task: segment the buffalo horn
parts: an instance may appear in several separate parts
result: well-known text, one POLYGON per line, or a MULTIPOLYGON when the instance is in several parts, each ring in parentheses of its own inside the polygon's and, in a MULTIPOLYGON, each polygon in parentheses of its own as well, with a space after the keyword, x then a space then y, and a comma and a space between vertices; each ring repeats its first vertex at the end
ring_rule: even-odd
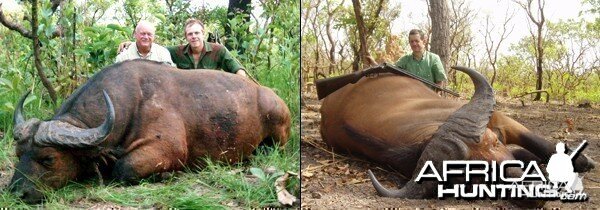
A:
POLYGON ((464 72, 469 75, 475 86, 475 92, 470 101, 455 112, 449 117, 445 123, 440 126, 432 138, 453 139, 458 139, 467 142, 471 141, 479 144, 482 135, 485 131, 490 118, 492 114, 495 102, 493 89, 482 75, 473 69, 459 66, 455 66, 451 68, 464 72))
POLYGON ((20 125, 25 122, 24 117, 22 111, 23 106, 26 99, 30 93, 32 91, 27 91, 27 93, 22 96, 18 102, 18 103, 15 109, 13 120, 13 125, 16 127, 20 125))
POLYGON ((21 142, 26 139, 28 139, 28 137, 31 133, 31 129, 39 124, 39 120, 35 119, 36 118, 29 120, 32 122, 26 122, 24 118, 23 111, 22 112, 24 104, 24 103, 31 91, 28 91, 27 93, 22 96, 18 102, 14 112, 13 119, 13 134, 14 138, 17 143, 21 142))
POLYGON ((82 129, 65 122, 55 120, 41 123, 37 134, 35 137, 35 143, 42 146, 61 146, 71 148, 92 148, 97 146, 104 141, 111 131, 113 127, 115 115, 114 107, 111 100, 106 91, 103 91, 105 102, 108 110, 104 121, 101 125, 95 128, 86 129, 82 129))

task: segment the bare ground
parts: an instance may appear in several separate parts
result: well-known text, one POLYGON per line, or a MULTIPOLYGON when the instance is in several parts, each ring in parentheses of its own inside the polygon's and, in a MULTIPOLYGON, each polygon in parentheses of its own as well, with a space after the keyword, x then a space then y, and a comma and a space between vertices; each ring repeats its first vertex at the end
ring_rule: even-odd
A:
MULTIPOLYGON (((372 169, 380 181, 389 189, 401 186, 408 180, 398 174, 388 172, 374 164, 355 158, 332 153, 322 140, 319 132, 320 116, 319 112, 320 104, 314 93, 307 93, 303 98, 306 104, 302 108, 301 148, 302 152, 301 160, 302 174, 301 190, 302 208, 353 209, 399 207, 408 208, 518 208, 505 200, 483 200, 469 201, 453 199, 437 200, 439 199, 415 200, 379 197, 372 186, 366 174, 367 169, 372 169)), ((496 109, 505 113, 530 129, 534 132, 543 136, 551 142, 564 141, 573 148, 583 140, 588 140, 588 145, 584 151, 587 156, 600 163, 600 109, 597 105, 590 108, 579 108, 573 105, 564 105, 537 103, 530 103, 524 108, 518 100, 498 99, 496 109), (568 133, 564 131, 568 128, 573 129, 568 133)), ((546 203, 545 208, 563 208, 567 209, 584 208, 600 208, 600 166, 596 166, 597 168, 584 174, 584 191, 588 194, 589 200, 585 202, 564 203, 560 201, 551 201, 546 203)))

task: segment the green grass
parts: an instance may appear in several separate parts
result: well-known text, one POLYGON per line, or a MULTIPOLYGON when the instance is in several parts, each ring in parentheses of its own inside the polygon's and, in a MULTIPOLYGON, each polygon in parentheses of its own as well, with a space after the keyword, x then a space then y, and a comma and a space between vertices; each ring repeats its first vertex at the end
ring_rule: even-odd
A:
POLYGON ((72 183, 63 188, 56 190, 50 190, 45 192, 47 198, 43 204, 29 206, 21 202, 12 195, 5 193, 0 194, 0 206, 7 206, 23 208, 33 208, 42 207, 52 209, 61 209, 78 207, 123 206, 142 208, 150 208, 154 207, 159 208, 200 209, 210 208, 211 209, 223 209, 226 207, 220 203, 227 201, 227 195, 222 194, 220 190, 206 185, 201 180, 198 174, 189 173, 181 175, 171 180, 159 183, 143 182, 135 186, 124 186, 112 184, 105 186, 100 186, 96 183, 80 184, 82 183, 72 183))

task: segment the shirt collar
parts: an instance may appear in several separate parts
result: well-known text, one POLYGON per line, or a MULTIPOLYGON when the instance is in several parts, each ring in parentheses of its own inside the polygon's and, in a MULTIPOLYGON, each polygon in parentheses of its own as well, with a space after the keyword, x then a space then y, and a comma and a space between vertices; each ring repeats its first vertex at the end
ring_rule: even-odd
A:
POLYGON ((145 55, 147 56, 143 56, 139 51, 137 47, 137 43, 134 43, 134 49, 138 56, 143 59, 146 59, 151 56, 151 55, 153 51, 152 52, 152 47, 154 47, 154 43, 153 42, 150 50, 148 54, 145 55))
POLYGON ((427 56, 428 52, 429 51, 424 51, 422 56, 420 60, 415 59, 414 55, 413 54, 415 53, 411 53, 411 58, 416 61, 420 61, 425 60, 423 59, 427 56))

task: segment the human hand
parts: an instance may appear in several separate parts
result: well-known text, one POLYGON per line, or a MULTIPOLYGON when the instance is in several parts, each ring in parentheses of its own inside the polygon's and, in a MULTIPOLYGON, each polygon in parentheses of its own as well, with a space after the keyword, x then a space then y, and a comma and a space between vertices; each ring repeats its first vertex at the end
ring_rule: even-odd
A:
POLYGON ((245 71, 246 70, 241 69, 237 71, 236 74, 239 75, 246 77, 248 77, 245 71))
POLYGON ((124 41, 126 42, 123 42, 119 44, 118 53, 120 53, 127 49, 133 42, 128 41, 124 41))

